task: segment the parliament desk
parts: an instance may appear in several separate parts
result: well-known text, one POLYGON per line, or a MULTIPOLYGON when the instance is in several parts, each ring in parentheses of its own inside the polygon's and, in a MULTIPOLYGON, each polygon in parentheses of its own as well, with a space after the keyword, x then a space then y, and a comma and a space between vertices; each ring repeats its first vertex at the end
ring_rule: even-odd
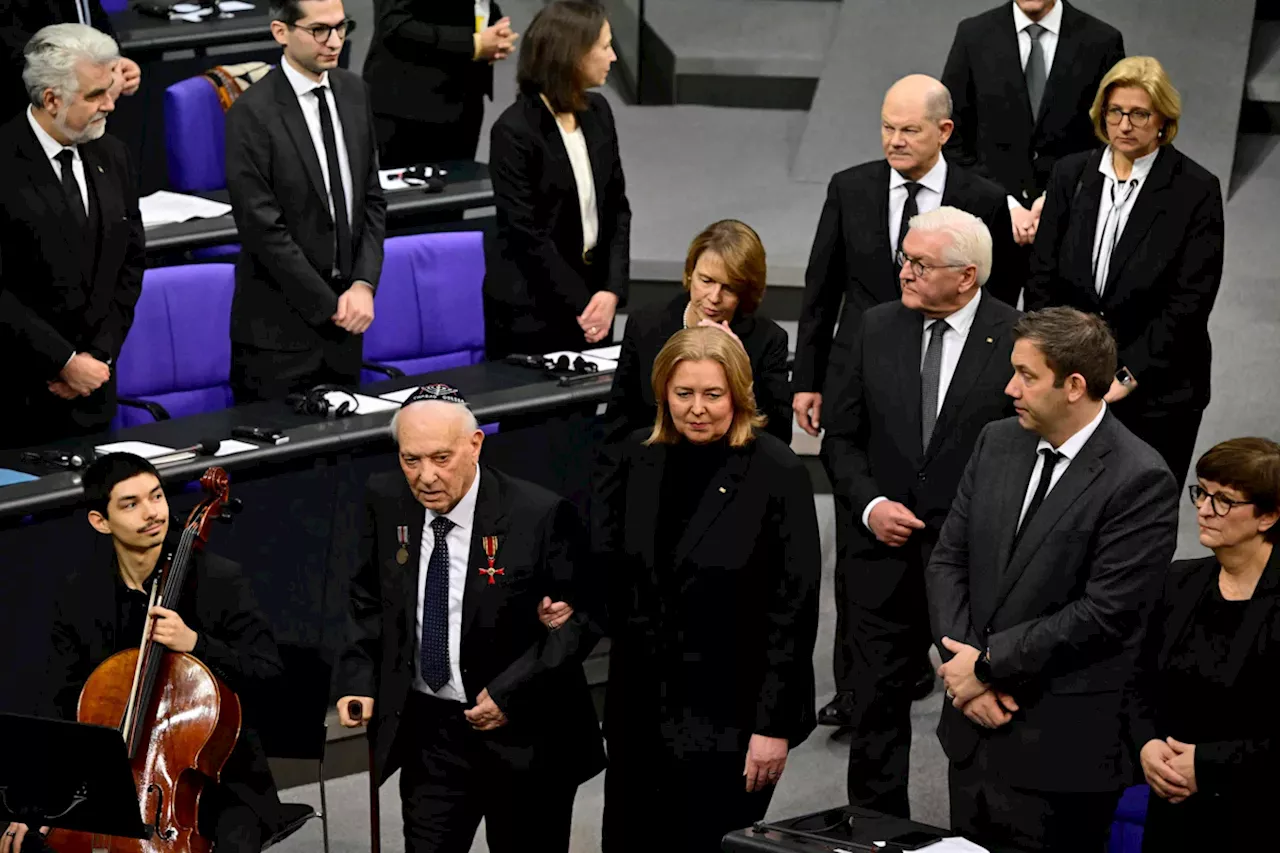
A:
MULTIPOLYGON (((836 851, 847 853, 899 853, 904 850, 919 849, 925 853, 933 849, 932 845, 917 847, 933 838, 940 839, 954 835, 951 831, 853 806, 843 806, 793 818, 768 822, 758 830, 753 828, 735 831, 724 837, 722 848, 727 853, 829 853, 836 851), (798 835, 786 832, 793 829, 798 835)), ((997 853, 1019 853, 1005 848, 997 853)))
MULTIPOLYGON (((440 229, 458 230, 466 212, 493 205, 493 191, 486 164, 472 162, 453 162, 442 164, 449 180, 441 192, 429 193, 420 188, 384 191, 387 205, 387 236, 440 229)), ((229 214, 221 217, 154 226, 145 229, 149 267, 184 262, 183 254, 198 249, 238 242, 239 236, 233 217, 229 214)), ((208 198, 226 203, 230 200, 226 190, 202 194, 208 198)), ((464 226, 470 230, 480 230, 488 221, 477 219, 464 226)))
MULTIPOLYGON (((244 510, 227 526, 214 527, 209 549, 241 563, 281 645, 306 650, 328 664, 341 643, 349 575, 354 567, 364 518, 363 485, 370 473, 399 470, 388 428, 393 411, 338 419, 296 414, 285 402, 268 402, 139 426, 81 441, 61 443, 63 449, 87 449, 108 441, 134 440, 182 449, 209 439, 226 439, 236 425, 282 428, 290 441, 224 457, 199 457, 160 468, 170 500, 170 527, 180 526, 201 494, 193 484, 210 464, 228 470, 231 496, 243 500, 244 510)), ((18 452, 0 452, 0 465, 41 475, 38 480, 0 487, 0 650, 0 711, 30 712, 35 690, 9 687, 39 683, 49 635, 51 599, 67 574, 80 567, 107 570, 111 542, 87 525, 78 474, 21 462, 18 452)), ((500 363, 485 363, 416 377, 388 380, 363 387, 361 392, 377 394, 434 381, 451 383, 465 393, 480 423, 499 422, 500 432, 486 438, 481 461, 563 492, 573 489, 564 472, 584 477, 595 425, 589 414, 607 394, 613 378, 607 374, 566 387, 541 372, 500 363), (520 429, 503 429, 503 418, 524 424, 520 429), (546 417, 547 430, 539 429, 538 416, 546 417)))

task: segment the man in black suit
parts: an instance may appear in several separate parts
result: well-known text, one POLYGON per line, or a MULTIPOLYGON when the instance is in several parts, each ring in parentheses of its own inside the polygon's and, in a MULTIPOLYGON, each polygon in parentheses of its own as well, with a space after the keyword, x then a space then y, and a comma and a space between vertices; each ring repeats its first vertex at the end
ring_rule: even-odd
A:
POLYGON ((980 435, 925 573, 933 635, 947 661, 939 670, 949 689, 937 732, 949 761, 952 827, 986 844, 1023 851, 1081 851, 1102 849, 1118 798, 1133 773, 1120 737, 1121 695, 1177 541, 1177 487, 1159 455, 1120 424, 1103 401, 1116 369, 1116 345, 1103 319, 1068 308, 1053 308, 1025 315, 1014 328, 1013 377, 1007 388, 1018 417, 990 424, 980 435))
POLYGON ((279 398, 323 383, 354 384, 360 379, 362 336, 374 319, 374 292, 381 273, 386 204, 380 187, 374 130, 365 83, 357 76, 336 66, 349 27, 341 0, 272 0, 272 34, 284 50, 280 66, 236 100, 226 119, 226 171, 233 212, 244 246, 237 265, 231 327, 233 389, 238 402, 279 398))
POLYGON ((119 51, 110 37, 81 24, 59 24, 38 31, 27 51, 24 76, 30 96, 28 108, 0 128, 0 166, 7 179, 0 184, 0 256, 4 262, 0 287, 0 355, 8 367, 0 386, 16 415, 0 425, 0 447, 16 447, 105 430, 117 410, 113 366, 131 324, 145 265, 144 237, 133 170, 123 143, 105 134, 106 118, 114 110, 113 81, 119 51))
POLYGON ((373 777, 380 784, 399 767, 407 852, 468 851, 483 816, 489 848, 500 853, 528 849, 532 832, 539 850, 568 850, 573 799, 578 785, 604 768, 604 757, 598 724, 581 665, 601 633, 591 619, 594 597, 585 579, 585 534, 572 506, 546 490, 477 464, 484 435, 455 388, 432 384, 408 398, 392 423, 403 476, 375 475, 368 483, 361 561, 350 583, 349 644, 338 662, 339 716, 348 727, 372 719, 373 777), (549 598, 573 607, 573 615, 550 632, 539 620, 539 605, 549 598), (353 720, 347 708, 354 699, 362 703, 361 721, 353 720))
POLYGON ((980 430, 1011 412, 1004 389, 1011 375, 1012 328, 1020 312, 982 292, 991 268, 991 234, 979 218, 954 208, 943 207, 914 217, 903 245, 902 300, 877 306, 865 313, 821 448, 825 469, 835 472, 832 489, 843 516, 860 522, 840 533, 844 541, 836 574, 838 585, 842 666, 853 674, 848 785, 850 803, 907 818, 912 689, 931 642, 923 571, 980 430))
POLYGON ((1061 157, 1098 146, 1088 114, 1103 75, 1125 55, 1123 38, 1117 29, 1059 0, 1014 0, 959 23, 942 77, 954 100, 956 129, 946 148, 951 161, 975 168, 1006 188, 1015 240, 1024 245, 1033 242, 1041 208, 1038 202, 1054 165, 1061 157))
MULTIPOLYGON (((9 116, 26 107, 30 101, 22 76, 24 64, 24 49, 33 34, 44 27, 61 23, 78 23, 90 26, 109 36, 115 37, 112 25, 99 0, 0 0, 0 49, 0 115, 9 116)), ((141 84, 141 70, 134 60, 121 57, 117 65, 117 94, 133 95, 141 84)))
MULTIPOLYGON (((994 243, 991 277, 985 286, 986 293, 1013 305, 1021 285, 1018 254, 1010 236, 1009 214, 1001 189, 992 182, 947 162, 941 151, 952 130, 950 96, 938 80, 915 74, 895 83, 886 94, 881 117, 884 158, 837 173, 831 181, 808 264, 792 379, 793 407, 799 426, 811 435, 819 435, 825 390, 849 363, 862 313, 876 304, 898 301, 900 295, 895 258, 912 215, 946 205, 977 215, 987 225, 994 243)), ((841 651, 850 641, 837 630, 835 660, 836 698, 820 712, 821 724, 846 725, 856 679, 841 651)), ((933 679, 927 659, 921 658, 919 686, 923 696, 932 688, 933 679)), ((857 519, 837 517, 837 530, 854 527, 857 519)), ((841 626, 849 621, 837 615, 841 626)))
MULTIPOLYGON (((199 804, 198 830, 221 853, 257 853, 281 822, 280 804, 265 752, 252 724, 258 710, 264 708, 265 691, 283 669, 273 635, 238 564, 208 552, 194 552, 185 589, 173 609, 148 605, 162 557, 174 550, 178 539, 170 534, 170 510, 157 471, 151 463, 130 453, 112 453, 97 460, 82 474, 89 524, 111 540, 110 557, 84 571, 71 574, 55 598, 52 637, 40 705, 42 713, 75 721, 81 690, 97 666, 117 652, 138 647, 148 621, 153 621, 153 639, 172 651, 194 655, 240 698, 244 722, 218 782, 208 781, 199 804)), ((46 849, 35 833, 10 824, 14 846, 3 853, 31 853, 46 849)))
POLYGON ((381 161, 391 167, 475 158, 484 112, 484 97, 493 97, 493 63, 507 58, 513 50, 517 35, 495 1, 487 0, 375 0, 376 25, 363 73, 370 89, 381 161))

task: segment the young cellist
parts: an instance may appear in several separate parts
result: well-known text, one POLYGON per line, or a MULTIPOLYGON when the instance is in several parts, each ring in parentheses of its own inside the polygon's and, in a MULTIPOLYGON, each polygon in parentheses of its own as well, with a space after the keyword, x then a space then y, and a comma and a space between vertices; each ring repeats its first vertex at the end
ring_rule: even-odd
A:
MULTIPOLYGON (((72 575, 56 599, 46 686, 41 703, 44 713, 75 721, 80 691, 95 668, 114 653, 139 646, 149 623, 153 639, 173 652, 192 654, 239 696, 245 720, 234 748, 223 767, 220 783, 207 782, 200 800, 198 833, 214 842, 215 853, 258 853, 279 821, 280 803, 263 748, 252 727, 255 692, 282 672, 282 664, 272 633, 238 564, 204 551, 195 551, 176 609, 148 605, 161 562, 171 550, 169 507, 156 468, 143 458, 123 452, 102 456, 84 471, 83 483, 90 526, 111 540, 111 557, 72 575)), ((0 853, 28 853, 49 849, 43 840, 48 828, 31 831, 25 825, 13 823, 0 838, 0 853)))

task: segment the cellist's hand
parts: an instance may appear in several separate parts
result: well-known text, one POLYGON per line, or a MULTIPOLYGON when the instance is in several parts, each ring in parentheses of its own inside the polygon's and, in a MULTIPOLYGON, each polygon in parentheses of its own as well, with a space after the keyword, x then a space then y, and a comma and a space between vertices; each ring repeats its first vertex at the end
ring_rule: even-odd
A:
POLYGON ((180 616, 175 612, 166 608, 155 606, 149 609, 148 615, 154 619, 152 626, 152 639, 173 651, 188 653, 194 649, 199 635, 187 626, 180 616))
MULTIPOLYGON (((20 853, 25 838, 29 831, 29 827, 25 824, 13 822, 9 824, 0 840, 0 853, 20 853)), ((49 831, 49 827, 42 827, 39 834, 44 837, 49 831)))

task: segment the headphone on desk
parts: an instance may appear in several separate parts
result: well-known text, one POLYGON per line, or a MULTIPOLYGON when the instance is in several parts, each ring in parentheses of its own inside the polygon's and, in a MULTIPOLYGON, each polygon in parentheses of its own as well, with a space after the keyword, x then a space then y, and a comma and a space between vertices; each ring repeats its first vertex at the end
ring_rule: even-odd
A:
POLYGON ((599 365, 586 359, 580 355, 570 364, 568 355, 561 354, 554 362, 547 358, 544 363, 547 369, 558 372, 581 373, 594 373, 599 371, 599 365))
POLYGON ((353 391, 338 385, 320 384, 303 393, 290 394, 286 398, 286 402, 293 407, 295 413, 312 416, 341 418, 356 414, 359 406, 359 402, 353 391), (335 405, 326 397, 330 393, 341 394, 348 398, 335 405))

